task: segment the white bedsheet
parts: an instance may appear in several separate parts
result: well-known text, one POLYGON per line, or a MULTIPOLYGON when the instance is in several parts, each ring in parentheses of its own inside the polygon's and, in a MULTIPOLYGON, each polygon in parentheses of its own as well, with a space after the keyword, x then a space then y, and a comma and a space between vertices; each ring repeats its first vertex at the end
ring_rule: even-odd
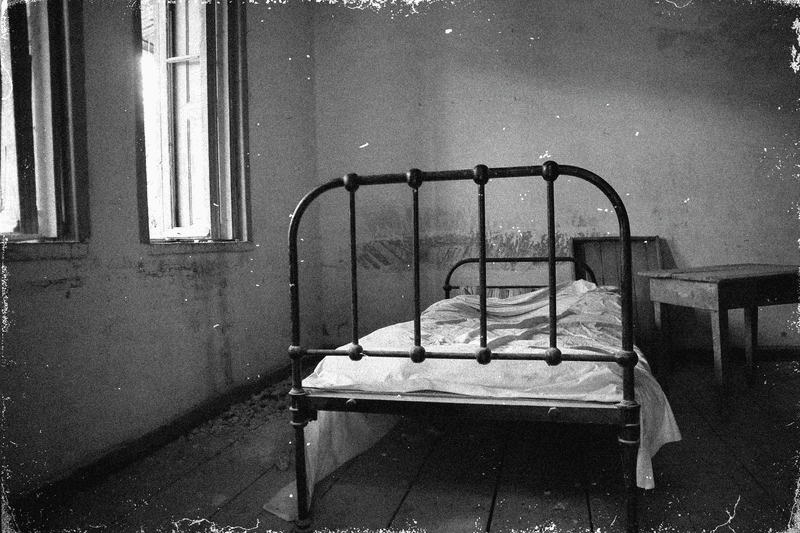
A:
MULTIPOLYGON (((473 360, 427 359, 418 365, 407 358, 365 357, 356 363, 345 357, 326 357, 303 383, 306 388, 400 393, 434 391, 491 398, 514 397, 575 400, 618 403, 622 396, 622 369, 615 363, 567 362, 551 368, 542 361, 493 361, 487 365, 479 365, 473 360)), ((584 281, 576 281, 557 287, 557 314, 558 346, 565 352, 600 353, 614 354, 620 348, 621 314, 618 296, 614 290, 584 281)), ((349 459, 372 446, 394 426, 397 416, 320 412, 318 421, 309 423, 306 431, 309 488, 349 459)), ((549 345, 548 324, 548 289, 508 298, 487 300, 487 343, 492 352, 521 352, 544 349, 549 345)), ((639 363, 635 369, 636 399, 641 405, 641 441, 637 463, 637 485, 646 489, 654 488, 651 458, 666 443, 680 440, 680 433, 668 402, 638 349, 639 363)), ((429 353, 437 350, 474 352, 479 343, 479 301, 477 296, 459 296, 435 303, 421 314, 422 344, 429 353)), ((380 329, 362 338, 360 344, 366 349, 407 349, 413 345, 413 321, 380 329)), ((297 518, 292 484, 265 505, 265 509, 287 520, 297 518)))

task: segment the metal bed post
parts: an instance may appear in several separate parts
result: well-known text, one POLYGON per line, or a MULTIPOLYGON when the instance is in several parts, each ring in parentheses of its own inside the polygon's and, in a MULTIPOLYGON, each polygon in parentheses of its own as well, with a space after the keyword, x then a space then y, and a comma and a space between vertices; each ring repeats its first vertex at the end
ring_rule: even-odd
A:
POLYGON ((558 364, 561 359, 561 353, 555 345, 555 267, 554 262, 555 244, 553 207, 554 203, 553 183, 561 172, 586 180, 600 189, 611 202, 618 219, 620 232, 621 274, 620 278, 622 314, 622 349, 615 354, 615 360, 623 369, 623 399, 617 406, 619 410, 619 435, 618 440, 622 447, 622 459, 626 498, 626 533, 638 533, 638 498, 636 480, 636 467, 638 450, 640 443, 640 406, 635 398, 634 368, 638 362, 638 357, 633 348, 633 334, 632 265, 630 225, 627 213, 623 203, 616 191, 604 180, 595 174, 577 167, 567 166, 561 167, 553 161, 546 161, 542 167, 542 176, 548 183, 548 228, 550 279, 550 347, 546 353, 547 364, 558 364))
POLYGON ((299 304, 299 266, 297 237, 300 220, 308 205, 324 192, 340 186, 342 180, 333 180, 311 191, 300 201, 292 215, 288 234, 290 273, 290 306, 292 325, 291 344, 288 351, 291 359, 292 373, 292 387, 289 393, 290 401, 291 424, 295 431, 295 462, 298 518, 296 524, 299 531, 306 531, 311 526, 306 465, 304 429, 312 415, 308 407, 308 394, 302 386, 302 359, 308 352, 301 344, 301 329, 299 304))
POLYGON ((306 531, 310 526, 310 517, 309 494, 307 480, 304 429, 308 422, 306 405, 304 401, 307 395, 306 391, 302 387, 302 378, 301 374, 303 351, 299 346, 293 346, 289 349, 292 360, 292 378, 293 386, 289 393, 291 404, 289 408, 291 415, 291 424, 295 431, 295 460, 298 518, 296 524, 299 531, 306 531))
POLYGON ((632 264, 630 223, 623 202, 615 190, 600 177, 588 171, 575 167, 561 167, 570 174, 590 182, 602 191, 611 202, 618 219, 621 267, 620 279, 622 316, 622 347, 615 355, 615 362, 623 368, 623 399, 617 406, 619 413, 619 435, 618 440, 622 447, 622 459, 626 498, 626 533, 638 533, 638 498, 636 480, 636 467, 638 451, 640 443, 640 404, 635 400, 634 368, 638 362, 638 357, 633 348, 633 325, 632 264))
POLYGON ((633 328, 632 261, 630 223, 623 203, 615 191, 606 184, 609 190, 606 194, 612 202, 618 217, 620 230, 621 278, 621 303, 623 307, 622 320, 622 348, 617 354, 617 362, 623 369, 623 398, 618 407, 620 411, 620 433, 618 439, 622 447, 623 474, 625 482, 626 497, 627 533, 638 533, 638 499, 636 479, 636 467, 638 451, 640 444, 640 404, 635 400, 634 368, 638 362, 638 357, 634 350, 633 341, 633 328))
POLYGON ((632 261, 630 243, 630 231, 627 217, 620 201, 620 245, 622 259, 621 285, 622 289, 622 305, 629 308, 622 313, 622 348, 617 355, 617 363, 623 367, 623 399, 618 406, 620 410, 620 430, 619 441, 622 446, 623 467, 626 495, 627 533, 638 533, 638 499, 636 479, 636 467, 638 451, 640 444, 640 404, 635 400, 634 383, 634 368, 638 361, 638 357, 633 349, 632 298, 632 261))

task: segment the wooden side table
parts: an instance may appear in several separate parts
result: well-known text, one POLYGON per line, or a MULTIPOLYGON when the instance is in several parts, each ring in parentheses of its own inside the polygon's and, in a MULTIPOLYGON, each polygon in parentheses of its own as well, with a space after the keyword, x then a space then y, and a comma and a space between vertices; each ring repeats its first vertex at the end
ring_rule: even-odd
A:
POLYGON ((638 273, 650 279, 650 297, 653 303, 657 329, 661 331, 662 347, 662 357, 668 357, 668 336, 664 304, 674 305, 709 310, 711 314, 716 382, 721 385, 726 381, 723 369, 729 349, 728 330, 728 310, 743 308, 746 333, 745 349, 748 377, 752 377, 754 356, 757 348, 758 320, 758 306, 798 303, 800 267, 791 265, 745 264, 735 264, 695 268, 648 271, 638 273))

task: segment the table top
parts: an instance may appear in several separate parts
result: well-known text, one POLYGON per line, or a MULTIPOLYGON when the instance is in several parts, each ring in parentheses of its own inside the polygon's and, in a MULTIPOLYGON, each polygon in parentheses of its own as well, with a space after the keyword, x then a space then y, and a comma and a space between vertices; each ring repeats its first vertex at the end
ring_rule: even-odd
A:
POLYGON ((731 265, 717 265, 691 268, 659 270, 639 272, 638 274, 649 278, 676 279, 690 281, 715 283, 746 279, 764 278, 794 274, 800 277, 800 266, 792 265, 750 264, 733 264, 731 265))

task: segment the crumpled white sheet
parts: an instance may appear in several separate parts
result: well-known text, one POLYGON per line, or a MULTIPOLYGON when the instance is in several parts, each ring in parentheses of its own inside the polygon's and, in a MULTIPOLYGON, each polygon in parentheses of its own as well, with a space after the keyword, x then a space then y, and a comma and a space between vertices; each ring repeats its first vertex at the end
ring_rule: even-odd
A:
MULTIPOLYGON (((572 400, 618 403, 622 396, 622 369, 615 363, 567 362, 551 368, 542 361, 493 361, 487 365, 479 365, 474 360, 428 359, 418 365, 407 358, 365 357, 357 363, 345 357, 325 357, 303 383, 306 388, 398 393, 433 391, 481 397, 515 397, 572 400)), ((613 354, 620 348, 621 312, 618 295, 612 288, 603 287, 581 280, 558 286, 557 317, 558 345, 564 352, 599 353, 613 354)), ((306 454, 310 491, 316 483, 351 458, 372 446, 395 425, 398 416, 352 413, 320 412, 317 420, 306 427, 306 454)), ((494 353, 537 351, 549 346, 548 321, 548 289, 503 299, 487 298, 487 345, 494 353)), ((635 368, 636 398, 641 406, 641 440, 637 461, 637 485, 646 489, 654 488, 651 457, 666 443, 680 440, 681 436, 668 402, 638 349, 639 363, 635 368)), ((437 350, 474 352, 479 342, 479 301, 477 296, 458 296, 434 304, 421 314, 422 344, 429 353, 437 350)), ((359 343, 366 349, 407 349, 413 345, 413 321, 380 329, 362 338, 359 343)), ((286 520, 296 520, 295 486, 291 483, 263 507, 286 520)))

